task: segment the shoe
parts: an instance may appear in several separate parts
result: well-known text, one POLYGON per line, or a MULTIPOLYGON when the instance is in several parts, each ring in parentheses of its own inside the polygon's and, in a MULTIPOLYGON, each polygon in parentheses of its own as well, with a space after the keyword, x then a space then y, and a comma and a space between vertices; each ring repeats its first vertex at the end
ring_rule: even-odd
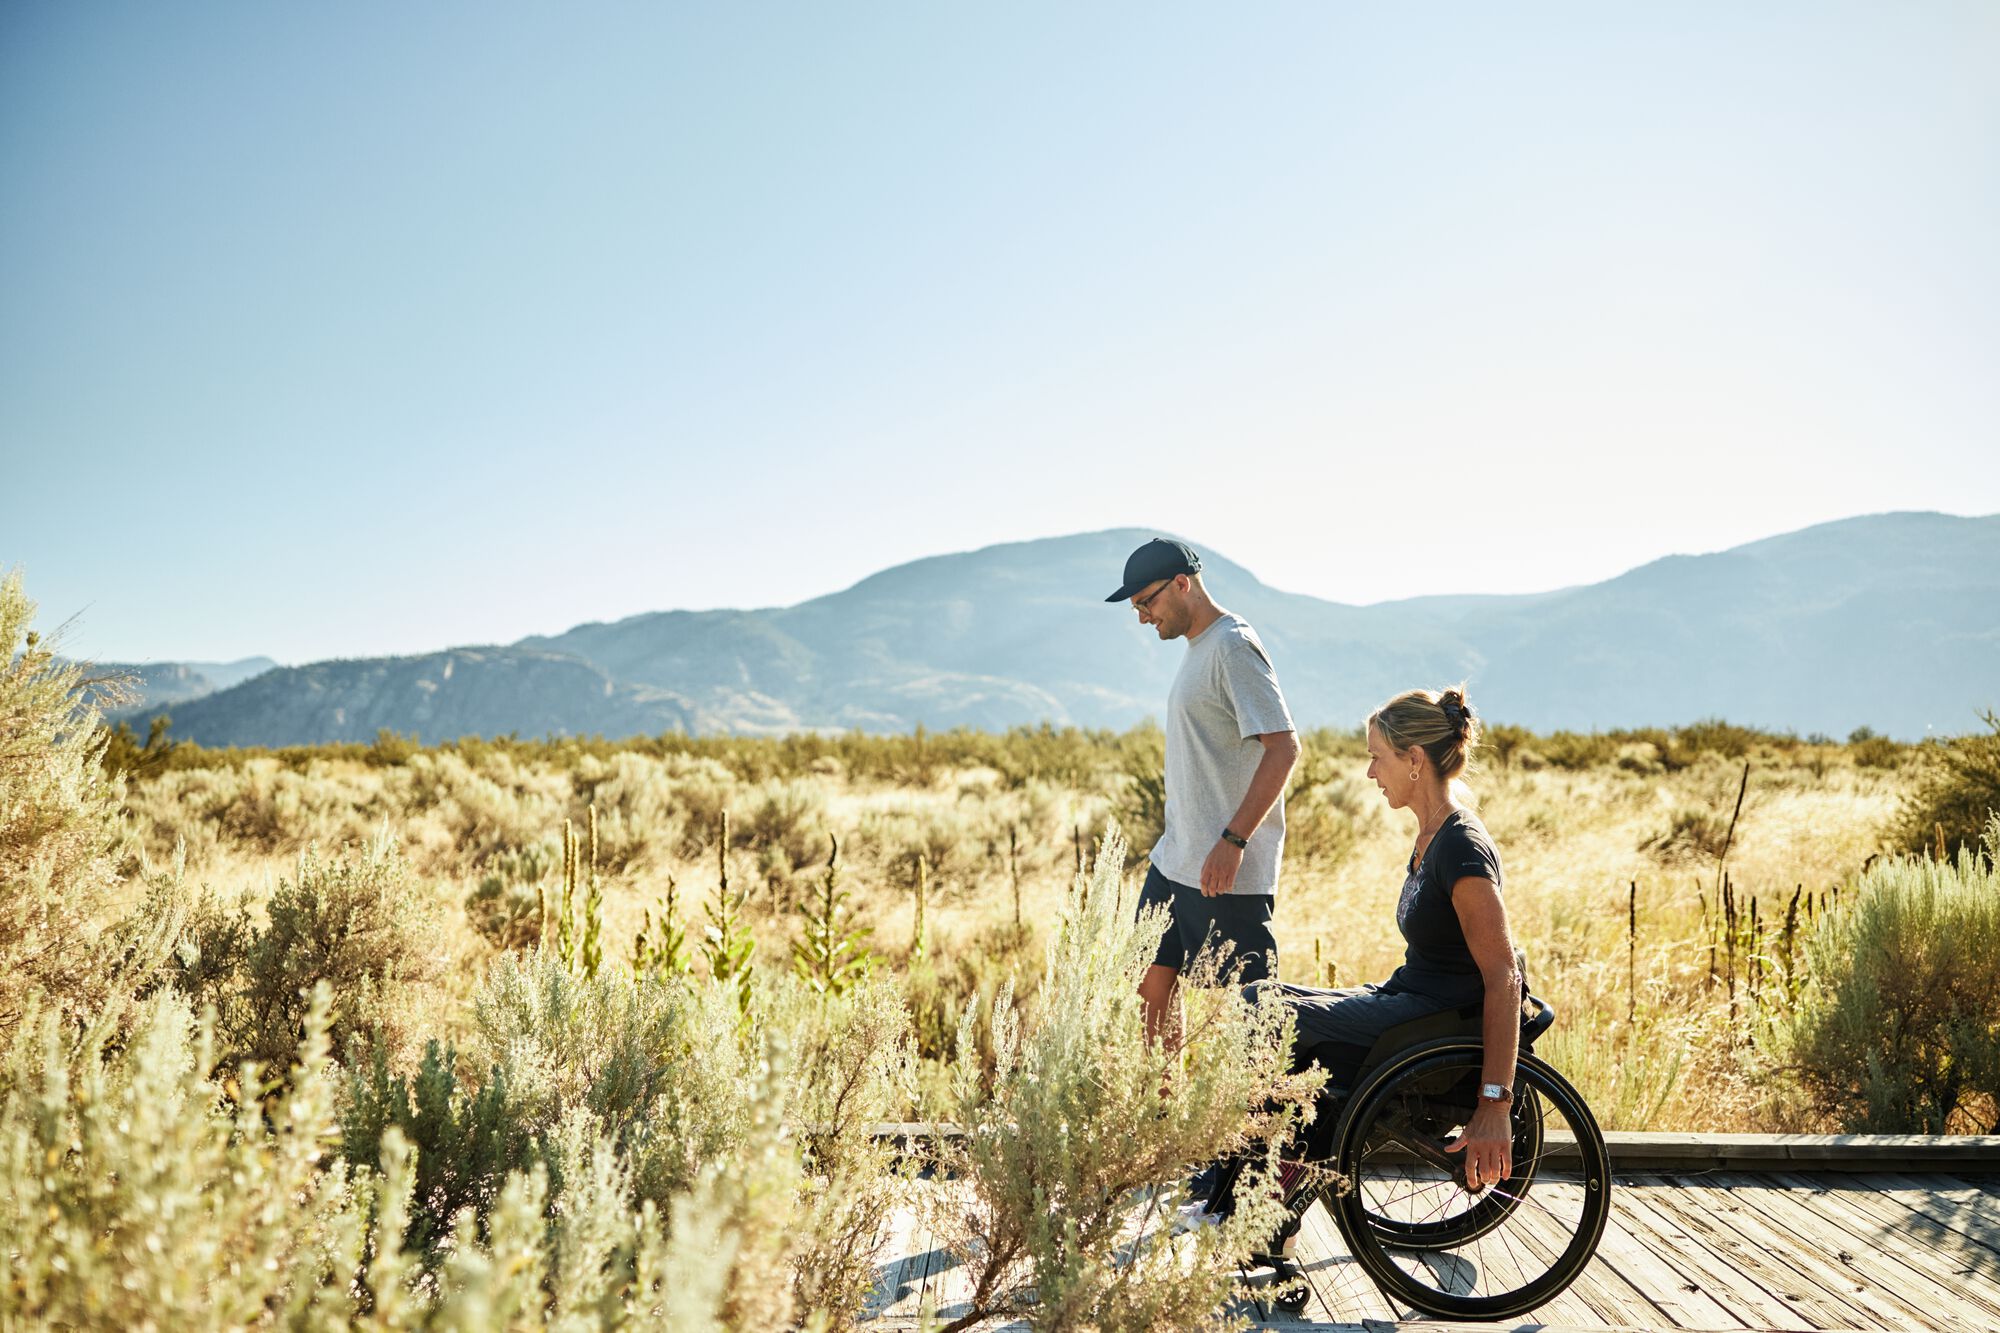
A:
POLYGON ((1250 1256, 1253 1265, 1272 1268, 1279 1271, 1282 1276, 1294 1267, 1297 1244, 1297 1232, 1289 1234, 1280 1233, 1279 1237, 1273 1237, 1273 1243, 1266 1245, 1250 1256))
POLYGON ((1168 1224, 1169 1234, 1177 1235, 1192 1232, 1201 1228, 1219 1226, 1223 1219, 1218 1215, 1209 1211, 1205 1202, 1198 1201, 1182 1205, 1178 1208, 1176 1216, 1168 1224))

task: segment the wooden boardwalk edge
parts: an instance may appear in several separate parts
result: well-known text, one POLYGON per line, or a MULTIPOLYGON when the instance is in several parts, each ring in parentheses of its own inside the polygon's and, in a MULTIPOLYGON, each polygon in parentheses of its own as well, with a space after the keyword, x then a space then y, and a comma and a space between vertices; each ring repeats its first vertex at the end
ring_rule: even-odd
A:
MULTIPOLYGON (((2000 1136, 1733 1134, 1612 1132, 1604 1135, 1615 1171, 1808 1170, 1819 1172, 1876 1172, 1976 1174, 2000 1174, 2000 1136)), ((895 1140, 906 1149, 931 1139, 960 1137, 962 1130, 949 1123, 901 1122, 874 1125, 874 1136, 895 1140)))

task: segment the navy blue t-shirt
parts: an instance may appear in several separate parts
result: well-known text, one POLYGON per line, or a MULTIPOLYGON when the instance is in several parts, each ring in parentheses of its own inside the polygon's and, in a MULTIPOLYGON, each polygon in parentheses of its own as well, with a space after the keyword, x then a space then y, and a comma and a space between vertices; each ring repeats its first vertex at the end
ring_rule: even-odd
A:
POLYGON ((1397 909, 1397 924, 1406 941, 1406 962, 1390 977, 1386 989, 1424 994, 1454 1007, 1484 999, 1484 979, 1468 946, 1451 897, 1451 886, 1464 877, 1482 877, 1501 887, 1502 875, 1498 851, 1483 825, 1471 812, 1461 809, 1448 816, 1404 881, 1397 909))

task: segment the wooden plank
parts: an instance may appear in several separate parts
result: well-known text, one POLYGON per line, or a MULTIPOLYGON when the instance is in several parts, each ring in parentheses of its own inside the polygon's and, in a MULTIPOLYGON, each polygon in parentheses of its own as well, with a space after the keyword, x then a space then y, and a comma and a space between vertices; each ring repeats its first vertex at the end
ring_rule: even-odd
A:
MULTIPOLYGON (((2000 1254, 1922 1210, 1927 1200, 1927 1191, 1913 1197, 1903 1192, 1879 1188, 1858 1187, 1841 1189, 1843 1204, 1874 1219, 1883 1229, 1883 1235, 1899 1238, 1930 1258, 1934 1269, 1942 1266, 1959 1278, 1977 1278, 2000 1287, 2000 1254)), ((1778 1178, 1788 1183, 1801 1183, 1818 1189, 1829 1178, 1787 1174, 1778 1178)))
POLYGON ((863 1319, 885 1318, 900 1305, 907 1305, 914 1292, 912 1283, 921 1278, 921 1266, 914 1261, 930 1247, 918 1234, 918 1212, 914 1207, 898 1207, 892 1216, 888 1235, 877 1255, 874 1286, 864 1307, 863 1319))
POLYGON ((1741 1204, 1729 1201, 1727 1192, 1685 1185, 1659 1196, 1661 1207, 1704 1236, 1704 1240, 1726 1255, 1748 1277, 1784 1299, 1817 1327, 1933 1327, 1928 1321, 1899 1310, 1834 1265, 1830 1273, 1824 1260, 1814 1257, 1807 1241, 1774 1233, 1741 1204))
POLYGON ((1719 1329, 1743 1326, 1741 1320, 1717 1301, 1703 1287, 1698 1278, 1675 1263, 1674 1251, 1657 1251, 1642 1243, 1626 1226, 1627 1190, 1614 1188, 1612 1208, 1598 1250, 1598 1261, 1610 1267, 1659 1311, 1660 1322, 1681 1329, 1719 1329))
MULTIPOLYGON (((1642 1290, 1602 1258, 1601 1247, 1565 1291, 1535 1311, 1536 1318, 1610 1327, 1657 1323, 1666 1317, 1663 1310, 1642 1290), (1579 1305, 1589 1318, 1566 1312, 1579 1305)), ((1530 1279, 1548 1273, 1574 1237, 1584 1204, 1583 1186, 1573 1181, 1539 1180, 1495 1235, 1504 1235, 1523 1246, 1531 1261, 1530 1279)))
POLYGON ((1672 1190, 1664 1176, 1632 1177, 1623 1196, 1622 1217, 1635 1238, 1664 1256, 1672 1256, 1674 1266, 1686 1273, 1700 1288, 1744 1325, 1753 1329, 1799 1327, 1801 1317, 1793 1305, 1738 1270, 1731 1258, 1661 1204, 1672 1190))
POLYGON ((1817 1233, 1835 1247, 1832 1256, 1923 1311, 1942 1313, 1963 1324, 2000 1326, 2000 1286, 1967 1282, 1963 1274, 1951 1272, 1928 1247, 1912 1244, 1842 1197, 1852 1191, 1821 1185, 1796 1187, 1769 1176, 1767 1185, 1733 1191, 1738 1199, 1769 1217, 1777 1228, 1792 1234, 1817 1233))
POLYGON ((1696 1134, 1643 1133, 1614 1131, 1604 1134, 1614 1170, 1786 1169, 1797 1163, 1818 1170, 1983 1171, 2000 1173, 2000 1136, 1696 1134))
POLYGON ((1993 1251, 2000 1254, 2000 1210, 1993 1207, 1986 1191, 1957 1180, 1943 1181, 1932 1177, 1891 1172, 1863 1174, 1856 1179, 1865 1186, 1888 1189, 1918 1202, 1921 1211, 1993 1251))
POLYGON ((1757 1177, 1741 1174, 1718 1175, 1701 1184, 1682 1184, 1677 1203, 1702 1210, 1719 1224, 1732 1230, 1757 1252, 1769 1257, 1776 1271, 1788 1272, 1828 1302, 1839 1301, 1844 1309, 1857 1313, 1850 1322, 1879 1324, 1882 1328, 1939 1328, 1935 1306, 1907 1297, 1900 1282, 1884 1284, 1839 1259, 1844 1248, 1826 1220, 1808 1213, 1797 1215, 1798 1226, 1781 1226, 1747 1200, 1760 1187, 1757 1177))

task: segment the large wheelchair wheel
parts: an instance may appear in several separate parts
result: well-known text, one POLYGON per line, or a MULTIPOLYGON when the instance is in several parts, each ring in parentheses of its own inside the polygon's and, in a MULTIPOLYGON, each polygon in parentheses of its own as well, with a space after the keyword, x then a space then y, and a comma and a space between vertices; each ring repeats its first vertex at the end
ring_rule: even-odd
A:
POLYGON ((1474 1110, 1483 1057, 1479 1042, 1451 1037, 1415 1048, 1375 1069, 1349 1100, 1335 1132, 1333 1164, 1347 1188, 1321 1194, 1356 1259, 1386 1295, 1430 1316, 1496 1320, 1528 1312, 1557 1295, 1579 1275, 1593 1254, 1609 1213, 1609 1162, 1602 1135, 1578 1092, 1554 1070, 1530 1054, 1519 1057, 1515 1082, 1513 1175, 1474 1194, 1465 1188, 1462 1154, 1444 1151, 1458 1137, 1474 1110))

